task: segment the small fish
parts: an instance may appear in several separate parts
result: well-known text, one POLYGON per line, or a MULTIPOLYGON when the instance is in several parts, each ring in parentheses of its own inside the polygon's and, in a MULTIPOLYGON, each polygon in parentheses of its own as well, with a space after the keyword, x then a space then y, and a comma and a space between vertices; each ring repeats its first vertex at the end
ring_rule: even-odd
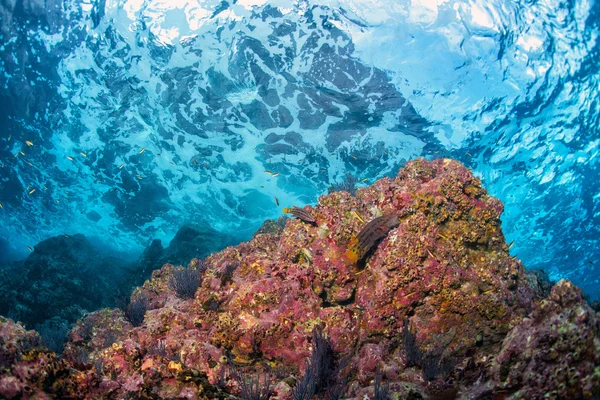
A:
POLYGON ((194 165, 196 165, 197 167, 198 164, 196 160, 193 160, 194 165))
POLYGON ((27 163, 31 166, 32 166, 34 165, 30 162, 27 163))
POLYGON ((7 141, 10 141, 12 137, 12 135, 9 136, 7 141))
POLYGON ((70 156, 67 156, 65 157, 71 161, 74 161, 74 159, 70 156))
POLYGON ((311 212, 304 209, 305 208, 301 208, 294 206, 290 207, 292 208, 284 208, 282 212, 291 214, 296 218, 308 223, 316 226, 317 224, 315 219, 311 212))
POLYGON ((319 172, 326 172, 326 169, 323 169, 319 172))
POLYGON ((468 152, 466 152, 467 155, 471 157, 472 157, 472 154, 468 152))
POLYGON ((29 246, 27 246, 27 249, 31 252, 33 252, 33 249, 29 246))
POLYGON ((43 187, 45 190, 49 190, 48 189, 45 184, 43 187))
POLYGON ((279 199, 278 201, 277 197, 274 197, 275 202, 278 207, 279 205, 279 199))
POLYGON ((69 192, 70 191, 65 191, 65 195, 66 193, 68 196, 69 192))
POLYGON ((24 142, 28 145, 26 146, 33 146, 33 143, 30 141, 28 141, 24 142))
POLYGON ((514 245, 514 241, 513 241, 509 244, 508 249, 509 249, 514 245))
POLYGON ((124 166, 124 164, 121 164, 119 167, 119 169, 122 169, 124 166))
POLYGON ((176 165, 172 162, 170 162, 171 165, 176 165))
POLYGON ((25 153, 22 151, 18 152, 23 156, 25 156, 25 153))
POLYGON ((161 153, 159 153, 157 154, 155 155, 159 157, 161 156, 161 153))
POLYGON ((260 188, 264 188, 264 185, 261 185, 260 188))
POLYGON ((64 234, 65 238, 69 238, 69 235, 65 234, 65 236, 64 234))
POLYGON ((300 159, 298 163, 301 164, 304 160, 305 159, 301 159, 301 161, 300 159))
POLYGON ((273 177, 277 177, 280 173, 281 172, 276 172, 278 173, 273 173, 272 175, 273 177))
POLYGON ((273 172, 272 172, 268 170, 263 171, 268 174, 273 175, 273 172))
POLYGON ((143 179, 141 175, 139 174, 137 174, 136 177, 140 180, 142 180, 143 179))
POLYGON ((3 207, 2 203, 0 203, 0 209, 4 208, 3 207))
POLYGON ((84 152, 80 152, 80 155, 84 156, 82 157, 87 157, 87 154, 84 152))
POLYGON ((144 153, 144 152, 146 149, 146 147, 143 147, 139 152, 138 154, 140 154, 144 153))
POLYGON ((56 200, 55 199, 56 203, 60 203, 60 200, 56 200))
POLYGON ((352 212, 351 212, 353 216, 357 218, 360 222, 364 224, 364 222, 363 218, 358 214, 359 213, 353 210, 352 212))
POLYGON ((365 182, 369 180, 369 178, 365 178, 361 180, 361 182, 365 182))
POLYGON ((357 159, 357 157, 353 155, 352 154, 352 158, 357 159))
POLYGON ((34 193, 36 190, 35 188, 30 191, 29 192, 30 195, 34 193))
POLYGON ((334 153, 330 153, 330 156, 334 156, 335 154, 334 153))

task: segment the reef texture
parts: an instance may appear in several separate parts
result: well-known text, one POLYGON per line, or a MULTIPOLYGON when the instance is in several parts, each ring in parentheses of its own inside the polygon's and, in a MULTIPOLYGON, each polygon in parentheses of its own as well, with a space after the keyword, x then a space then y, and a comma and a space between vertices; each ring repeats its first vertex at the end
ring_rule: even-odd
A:
POLYGON ((600 392, 600 318, 583 299, 580 289, 562 280, 550 292, 510 254, 498 220, 503 209, 499 200, 489 197, 479 181, 459 162, 443 159, 433 161, 417 160, 408 163, 395 178, 384 178, 352 195, 344 190, 320 197, 318 206, 304 208, 315 222, 288 218, 283 229, 266 230, 249 241, 189 263, 188 269, 208 265, 194 299, 180 300, 168 284, 176 267, 167 263, 131 295, 147 295, 148 306, 143 323, 134 328, 120 309, 105 309, 86 315, 72 330, 61 358, 30 343, 35 334, 7 319, 0 322, 1 365, 0 398, 184 398, 188 399, 244 397, 243 377, 270 376, 272 398, 291 399, 297 382, 302 381, 316 336, 321 327, 332 350, 331 363, 341 369, 343 396, 318 386, 315 398, 386 398, 401 399, 476 398, 592 398, 600 392), (362 229, 381 215, 385 221, 369 237, 362 229))

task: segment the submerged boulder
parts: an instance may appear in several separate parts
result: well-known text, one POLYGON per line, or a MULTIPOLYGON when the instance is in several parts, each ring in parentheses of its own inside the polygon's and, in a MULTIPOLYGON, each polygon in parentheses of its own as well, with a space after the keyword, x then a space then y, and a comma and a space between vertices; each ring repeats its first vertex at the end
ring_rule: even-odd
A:
MULTIPOLYGON (((145 300, 143 322, 132 325, 121 310, 102 310, 85 316, 72 331, 64 356, 82 376, 77 384, 80 398, 227 398, 231 393, 245 398, 247 378, 269 376, 272 382, 267 391, 275 398, 292 399, 292 388, 309 387, 318 398, 372 398, 387 391, 391 398, 490 398, 491 394, 506 398, 542 398, 547 391, 561 397, 590 398, 600 391, 598 359, 598 315, 584 302, 580 292, 569 283, 561 282, 550 291, 530 275, 510 253, 500 226, 501 202, 489 196, 469 170, 456 161, 442 159, 433 161, 417 160, 408 163, 395 178, 384 178, 352 195, 345 191, 320 196, 318 205, 304 207, 312 222, 289 218, 282 229, 266 230, 249 241, 208 256, 205 260, 192 259, 187 268, 207 268, 193 299, 178 299, 171 283, 176 267, 167 263, 131 296, 145 300), (383 226, 376 221, 394 221, 383 226)), ((22 361, 15 360, 2 373, 8 380, 22 361)), ((40 388, 35 380, 27 383, 40 388)))
POLYGON ((73 323, 86 312, 110 305, 113 301, 115 289, 123 282, 128 263, 118 258, 104 254, 83 235, 78 234, 73 236, 61 235, 47 239, 37 244, 27 259, 20 263, 18 268, 3 267, 0 276, 0 292, 6 293, 6 302, 2 304, 1 314, 12 315, 29 326, 34 326, 54 317, 73 323))

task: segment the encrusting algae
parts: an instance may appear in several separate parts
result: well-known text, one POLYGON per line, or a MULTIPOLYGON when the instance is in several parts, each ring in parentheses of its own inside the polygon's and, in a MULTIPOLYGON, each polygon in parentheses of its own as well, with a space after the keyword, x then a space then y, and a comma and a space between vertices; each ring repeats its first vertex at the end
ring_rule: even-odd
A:
MULTIPOLYGON (((499 223, 503 204, 488 195, 468 169, 456 161, 444 159, 429 161, 420 159, 408 162, 395 178, 383 178, 351 195, 346 190, 321 196, 318 205, 291 213, 296 219, 284 219, 245 242, 213 254, 204 260, 208 267, 192 299, 179 299, 168 285, 176 269, 167 263, 135 293, 146 295, 148 307, 139 326, 134 327, 120 309, 105 309, 88 314, 72 329, 62 359, 32 342, 38 335, 7 319, 0 320, 1 354, 0 397, 121 398, 177 398, 200 399, 243 397, 244 383, 261 376, 260 382, 272 382, 267 391, 270 398, 291 399, 313 380, 315 398, 329 398, 334 387, 342 398, 371 398, 387 391, 391 399, 432 398, 486 399, 495 396, 508 399, 591 398, 600 391, 600 319, 585 301, 580 290, 564 280, 554 286, 550 294, 536 286, 519 261, 511 257, 499 223), (18 352, 53 359, 51 366, 18 356, 18 352), (310 368, 318 360, 331 377, 326 379, 310 368), (29 367, 30 375, 20 373, 29 367)), ((193 259, 188 267, 197 268, 200 260, 193 259)))

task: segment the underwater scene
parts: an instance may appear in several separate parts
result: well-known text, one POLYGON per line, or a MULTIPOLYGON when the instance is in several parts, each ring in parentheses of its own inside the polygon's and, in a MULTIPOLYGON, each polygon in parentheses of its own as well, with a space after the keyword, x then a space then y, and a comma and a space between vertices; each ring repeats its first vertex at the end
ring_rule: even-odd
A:
POLYGON ((600 2, 583 0, 0 0, 0 399, 333 399, 600 399, 600 2))

